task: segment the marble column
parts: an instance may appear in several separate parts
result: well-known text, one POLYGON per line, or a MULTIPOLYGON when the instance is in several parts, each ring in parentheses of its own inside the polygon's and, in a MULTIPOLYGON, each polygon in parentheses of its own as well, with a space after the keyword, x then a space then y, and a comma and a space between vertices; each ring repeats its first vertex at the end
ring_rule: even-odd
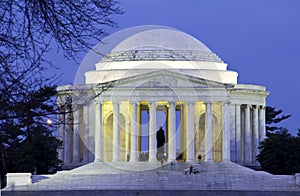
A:
POLYGON ((242 159, 241 154, 241 141, 242 143, 241 137, 242 139, 241 132, 241 106, 240 104, 236 104, 235 107, 235 161, 237 162, 241 162, 242 159))
POLYGON ((223 152, 222 161, 230 161, 230 116, 229 103, 227 102, 226 101, 223 105, 224 109, 223 126, 224 126, 223 131, 223 140, 222 145, 223 143, 223 149, 222 147, 223 152))
MULTIPOLYGON (((62 108, 64 103, 62 102, 62 98, 60 97, 58 97, 58 106, 60 107, 58 117, 57 115, 58 121, 58 134, 57 132, 58 138, 59 140, 64 141, 65 123, 65 113, 62 108)), ((64 161, 64 149, 62 146, 60 149, 59 147, 58 154, 58 158, 63 161, 64 161)))
POLYGON ((95 157, 94 161, 102 161, 103 159, 102 138, 102 134, 103 129, 102 124, 102 104, 98 99, 95 103, 95 157))
POLYGON ((183 104, 181 105, 180 106, 180 152, 182 155, 182 159, 185 159, 186 157, 186 148, 187 144, 186 137, 186 130, 185 113, 185 105, 183 104))
POLYGON ((149 162, 153 162, 157 161, 156 158, 156 151, 157 153, 156 144, 156 103, 154 102, 150 102, 149 113, 149 162))
POLYGON ((188 109, 187 113, 187 117, 188 121, 187 126, 187 160, 189 162, 194 162, 195 159, 194 154, 194 102, 187 102, 188 109))
POLYGON ((255 162, 256 157, 258 154, 259 138, 259 130, 258 113, 258 108, 259 107, 255 106, 253 108, 253 115, 252 113, 253 118, 251 119, 253 119, 253 123, 252 146, 252 161, 255 162))
POLYGON ((125 160, 125 161, 129 161, 130 159, 130 133, 131 127, 130 122, 127 122, 131 120, 130 119, 126 119, 125 132, 125 155, 124 153, 125 157, 124 156, 125 160))
POLYGON ((133 102, 132 104, 131 102, 132 111, 131 128, 131 148, 130 161, 133 162, 137 162, 138 160, 138 122, 137 111, 137 107, 138 103, 137 102, 133 102))
POLYGON ((246 163, 250 163, 251 161, 252 156, 251 155, 251 132, 250 115, 250 107, 249 105, 245 105, 245 122, 244 139, 244 162, 246 163))
POLYGON ((141 127, 142 122, 141 124, 142 118, 142 106, 143 105, 139 104, 137 106, 137 128, 138 126, 137 131, 138 140, 137 146, 138 146, 137 150, 138 148, 137 152, 138 160, 140 155, 140 154, 142 151, 142 136, 141 138, 142 132, 142 125, 141 127))
MULTIPOLYGON (((200 122, 201 116, 200 114, 199 118, 196 118, 194 119, 199 121, 195 122, 195 132, 194 141, 194 145, 195 151, 194 149, 195 155, 194 153, 195 157, 195 160, 198 160, 198 156, 201 155, 204 159, 204 154, 206 154, 202 151, 201 150, 201 142, 205 141, 204 140, 204 138, 201 138, 200 125, 199 120, 200 122)), ((197 103, 196 101, 195 106, 195 112, 196 116, 201 113, 201 109, 200 109, 201 107, 199 102, 197 103)))
POLYGON ((260 142, 264 140, 266 136, 265 118, 265 107, 263 106, 259 108, 259 140, 260 142))
POLYGON ((73 116, 74 120, 73 125, 73 163, 79 163, 80 161, 80 133, 79 135, 80 129, 80 105, 78 105, 73 107, 73 116))
POLYGON ((169 127, 170 129, 169 123, 170 125, 170 120, 169 116, 170 118, 168 111, 169 111, 169 107, 166 105, 164 105, 163 110, 166 117, 165 120, 166 118, 166 123, 165 138, 165 143, 167 144, 162 147, 163 148, 166 153, 167 151, 168 156, 170 153, 169 142, 171 137, 170 135, 170 131, 169 127))
POLYGON ((169 124, 170 122, 169 131, 170 135, 169 142, 169 161, 176 161, 176 117, 175 102, 170 102, 169 105, 169 124))
POLYGON ((64 146, 64 164, 72 163, 71 162, 71 158, 72 160, 71 153, 71 127, 72 123, 71 114, 72 114, 70 109, 68 109, 66 110, 65 119, 65 123, 64 146))
POLYGON ((83 106, 83 158, 82 162, 85 163, 87 163, 89 160, 89 151, 88 147, 89 133, 89 105, 87 104, 83 106))
POLYGON ((207 106, 206 107, 205 120, 205 153, 205 161, 208 162, 213 160, 212 157, 212 146, 213 148, 212 141, 212 107, 212 103, 208 102, 204 104, 207 106))
POLYGON ((241 158, 241 162, 244 162, 245 160, 245 155, 244 157, 245 153, 244 154, 245 146, 245 138, 244 140, 245 136, 245 114, 246 108, 245 110, 245 105, 243 105, 245 104, 241 105, 241 139, 240 137, 241 141, 240 139, 241 147, 240 145, 241 158))
POLYGON ((120 103, 118 102, 113 102, 113 153, 112 160, 113 162, 117 162, 120 161, 120 103))
POLYGON ((231 161, 235 162, 236 160, 236 145, 235 147, 236 143, 236 121, 235 112, 236 114, 235 108, 235 104, 230 104, 229 109, 230 107, 230 157, 231 161))
POLYGON ((91 162, 95 160, 95 103, 93 102, 92 101, 90 105, 89 103, 89 117, 88 128, 89 132, 88 136, 88 140, 89 158, 89 162, 91 162))

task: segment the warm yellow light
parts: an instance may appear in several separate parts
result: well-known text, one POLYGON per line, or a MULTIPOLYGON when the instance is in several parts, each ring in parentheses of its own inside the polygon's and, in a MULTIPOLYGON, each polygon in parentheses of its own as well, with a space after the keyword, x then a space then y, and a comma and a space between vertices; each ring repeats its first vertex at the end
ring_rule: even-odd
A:
POLYGON ((51 119, 47 119, 46 123, 49 125, 52 125, 52 120, 51 119))

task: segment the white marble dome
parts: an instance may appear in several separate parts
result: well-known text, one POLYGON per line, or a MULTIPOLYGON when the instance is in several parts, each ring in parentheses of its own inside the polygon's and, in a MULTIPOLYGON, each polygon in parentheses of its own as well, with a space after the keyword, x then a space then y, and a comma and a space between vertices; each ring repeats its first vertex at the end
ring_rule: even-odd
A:
POLYGON ((187 34, 177 30, 169 29, 155 29, 151 30, 147 30, 133 35, 120 42, 117 46, 113 48, 111 52, 104 57, 100 62, 109 62, 132 61, 194 61, 213 62, 217 62, 222 63, 223 61, 206 46, 201 42, 195 38, 187 34))
POLYGON ((145 30, 134 34, 127 37, 119 43, 95 65, 97 70, 86 72, 85 76, 87 84, 96 83, 102 83, 129 77, 159 70, 164 70, 180 72, 184 74, 214 81, 225 83, 230 83, 235 84, 237 81, 237 72, 227 71, 227 64, 225 63, 203 43, 190 35, 174 29, 166 28, 159 28, 155 29, 145 30))
POLYGON ((193 51, 198 51, 211 52, 211 50, 201 42, 193 37, 185 33, 176 30, 170 29, 152 29, 154 30, 149 30, 138 33, 131 36, 124 40, 115 47, 112 52, 122 51, 135 50, 172 50, 193 51))

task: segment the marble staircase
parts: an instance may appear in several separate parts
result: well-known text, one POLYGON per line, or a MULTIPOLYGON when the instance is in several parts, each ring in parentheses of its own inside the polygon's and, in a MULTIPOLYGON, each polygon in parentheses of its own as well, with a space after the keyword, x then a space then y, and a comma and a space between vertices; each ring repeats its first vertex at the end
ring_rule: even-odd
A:
POLYGON ((158 163, 139 162, 135 163, 124 162, 116 163, 93 162, 87 165, 82 166, 73 170, 60 172, 46 179, 39 181, 27 186, 13 187, 17 190, 77 190, 222 190, 277 191, 300 191, 300 187, 296 185, 294 176, 276 175, 272 175, 268 173, 260 171, 256 171, 230 162, 220 163, 209 163, 193 164, 193 166, 198 168, 200 174, 185 175, 183 170, 192 164, 184 162, 174 164, 172 168, 170 163, 166 163, 162 166, 158 163))

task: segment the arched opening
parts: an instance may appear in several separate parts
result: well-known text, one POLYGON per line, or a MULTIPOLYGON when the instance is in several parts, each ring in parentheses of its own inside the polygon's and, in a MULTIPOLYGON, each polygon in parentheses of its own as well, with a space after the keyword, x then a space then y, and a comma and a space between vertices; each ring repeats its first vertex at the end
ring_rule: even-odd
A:
MULTIPOLYGON (((212 149, 213 161, 216 162, 220 162, 222 159, 222 136, 223 138, 222 129, 222 122, 214 113, 212 116, 212 131, 213 129, 212 138, 212 149)), ((198 123, 199 123, 198 129, 196 137, 197 138, 195 142, 195 156, 201 155, 202 156, 201 160, 205 160, 205 156, 207 152, 205 148, 205 113, 204 113, 200 115, 198 123)))
MULTIPOLYGON (((112 161, 113 149, 113 113, 110 113, 107 118, 106 117, 104 124, 103 144, 103 158, 105 162, 108 162, 112 161)), ((126 143, 126 139, 128 131, 126 131, 126 122, 125 118, 123 114, 120 114, 120 144, 119 148, 120 152, 120 161, 126 161, 127 159, 126 143)))

